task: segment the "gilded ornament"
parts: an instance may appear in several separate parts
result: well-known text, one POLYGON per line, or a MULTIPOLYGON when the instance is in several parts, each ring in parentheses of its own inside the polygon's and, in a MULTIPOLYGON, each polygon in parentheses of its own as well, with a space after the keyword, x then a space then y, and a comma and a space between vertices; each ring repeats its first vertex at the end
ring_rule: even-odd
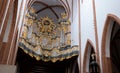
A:
POLYGON ((70 24, 69 20, 67 20, 66 19, 67 15, 66 13, 62 13, 61 16, 62 16, 62 20, 66 20, 67 21, 63 22, 62 21, 62 25, 58 24, 55 24, 52 19, 48 17, 44 17, 39 20, 37 19, 35 19, 35 9, 33 8, 32 7, 29 11, 29 13, 27 13, 24 21, 24 25, 22 35, 20 39, 20 43, 22 43, 22 47, 20 44, 20 46, 24 51, 24 52, 28 53, 31 57, 35 57, 37 61, 41 59, 46 62, 49 61, 56 62, 58 60, 62 61, 62 60, 71 58, 73 56, 78 55, 73 51, 78 51, 78 47, 74 46, 75 47, 70 46, 72 47, 66 47, 70 45, 71 45, 71 33, 69 33, 71 29, 70 30, 70 25, 67 24, 70 24), (29 36, 30 33, 30 38, 31 39, 25 38, 29 36), (71 53, 73 53, 72 55, 68 55, 71 53), (33 52, 35 53, 31 53, 31 51, 33 52), (59 56, 62 55, 61 57, 59 56), (44 57, 45 55, 45 59, 44 57), (69 56, 66 56, 67 55, 69 56))
POLYGON ((32 7, 28 10, 32 13, 35 13, 37 11, 32 7))
POLYGON ((28 54, 32 57, 33 57, 33 54, 31 53, 28 54))
POLYGON ((40 28, 40 31, 43 33, 48 33, 49 34, 50 33, 51 34, 55 27, 55 25, 52 20, 53 19, 51 19, 47 17, 43 17, 45 18, 41 18, 40 23, 42 28, 40 28))
POLYGON ((56 58, 54 58, 53 57, 52 62, 56 62, 56 58))
POLYGON ((23 51, 27 54, 29 52, 26 50, 23 51))
POLYGON ((64 19, 66 19, 68 15, 65 13, 61 13, 61 17, 64 19))
POLYGON ((27 36, 27 27, 24 26, 22 30, 23 30, 22 35, 23 38, 26 38, 27 36))
POLYGON ((38 56, 36 56, 36 60, 40 60, 40 57, 38 56))

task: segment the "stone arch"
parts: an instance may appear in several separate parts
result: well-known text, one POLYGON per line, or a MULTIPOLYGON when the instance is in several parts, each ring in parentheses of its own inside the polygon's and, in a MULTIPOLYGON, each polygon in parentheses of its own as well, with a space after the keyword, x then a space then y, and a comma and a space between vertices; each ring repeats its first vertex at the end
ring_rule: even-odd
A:
POLYGON ((113 14, 108 14, 106 19, 104 27, 102 36, 101 49, 101 53, 102 57, 101 55, 102 65, 102 72, 105 73, 111 73, 112 72, 110 68, 111 68, 110 63, 109 53, 107 53, 108 51, 107 50, 111 50, 109 48, 110 44, 109 45, 110 41, 111 40, 109 39, 111 37, 109 36, 109 38, 107 36, 110 35, 111 34, 111 29, 110 29, 113 25, 110 23, 113 21, 118 22, 116 23, 120 24, 120 18, 113 14), (108 40, 109 40, 108 42, 107 40, 108 40), (107 59, 107 57, 108 57, 108 58, 107 59), (108 48, 108 49, 107 49, 107 48, 108 48))
POLYGON ((89 69, 87 69, 87 65, 89 65, 89 62, 86 62, 90 60, 88 60, 88 56, 90 56, 90 53, 91 49, 89 48, 93 48, 94 52, 96 53, 95 47, 94 46, 91 40, 88 39, 86 45, 84 55, 83 59, 84 57, 83 62, 83 73, 90 73, 89 72, 89 69), (88 72, 87 72, 87 71, 88 71, 88 72))
MULTIPOLYGON (((64 7, 67 14, 68 14, 68 18, 69 18, 71 11, 70 13, 70 8, 69 7, 64 1, 60 0, 58 0, 63 6, 64 7)), ((32 5, 34 2, 39 1, 40 0, 29 0, 27 5, 27 9, 29 9, 32 5)))

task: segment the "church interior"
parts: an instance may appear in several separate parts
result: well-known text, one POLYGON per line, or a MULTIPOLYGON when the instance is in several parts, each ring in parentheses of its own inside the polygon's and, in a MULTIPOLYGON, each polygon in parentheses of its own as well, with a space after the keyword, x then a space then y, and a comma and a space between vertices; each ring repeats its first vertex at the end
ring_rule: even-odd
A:
POLYGON ((0 73, 120 73, 120 49, 119 51, 120 45, 120 7, 119 5, 120 1, 118 0, 104 1, 106 0, 0 0, 0 56, 0 73))

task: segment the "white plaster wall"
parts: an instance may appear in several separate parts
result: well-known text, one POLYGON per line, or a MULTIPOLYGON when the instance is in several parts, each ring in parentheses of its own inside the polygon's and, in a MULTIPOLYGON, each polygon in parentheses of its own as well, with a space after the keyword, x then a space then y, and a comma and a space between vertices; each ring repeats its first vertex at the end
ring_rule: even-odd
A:
MULTIPOLYGON (((99 45, 99 49, 100 57, 101 57, 101 48, 102 50, 101 45, 101 44, 102 40, 101 42, 102 38, 102 35, 105 22, 106 18, 108 14, 113 14, 119 17, 120 17, 120 0, 109 0, 111 1, 103 0, 95 0, 96 7, 96 11, 97 23, 98 33, 99 45)), ((101 64, 102 64, 101 59, 101 58, 100 59, 101 64)), ((107 52, 108 54, 110 53, 108 52, 107 52)))
POLYGON ((17 15, 19 16, 20 15, 20 19, 18 20, 18 17, 16 22, 20 22, 18 23, 18 35, 20 35, 21 32, 21 28, 23 26, 23 19, 25 14, 25 10, 26 10, 25 8, 26 8, 26 2, 27 2, 27 0, 18 0, 18 11, 17 12, 19 13, 17 15), (21 3, 22 3, 22 7, 21 7, 21 3), (20 9, 21 8, 21 9, 20 9))
POLYGON ((74 45, 79 45, 79 34, 78 36, 79 32, 79 25, 78 21, 79 23, 78 18, 78 5, 77 1, 79 0, 75 0, 73 6, 73 22, 71 24, 71 31, 72 29, 71 34, 71 44, 74 45))
POLYGON ((27 0, 18 0, 18 12, 17 10, 18 14, 19 17, 19 13, 20 15, 20 19, 19 20, 18 19, 17 17, 17 21, 20 21, 19 22, 18 28, 20 31, 21 26, 23 25, 22 22, 24 14, 25 9, 25 5, 27 1, 27 0), (22 8, 23 9, 20 9, 21 3, 23 1, 22 8), (20 10, 21 11, 21 15, 20 12, 20 10))
POLYGON ((81 12, 80 16, 81 28, 80 32, 81 30, 81 64, 83 64, 83 59, 85 58, 83 58, 86 45, 87 41, 87 39, 91 40, 91 42, 92 42, 94 47, 96 48, 95 39, 94 25, 93 12, 92 0, 84 0, 84 3, 79 4, 81 5, 80 8, 80 14, 81 12))
MULTIPOLYGON (((86 44, 88 38, 89 39, 93 42, 95 48, 96 48, 95 37, 94 26, 93 22, 94 24, 93 20, 94 22, 93 17, 92 0, 83 0, 83 2, 84 3, 80 3, 80 12, 81 10, 80 15, 81 21, 80 19, 81 23, 81 47, 82 51, 81 56, 82 54, 81 59, 82 57, 82 64, 83 62, 83 57, 86 44)), ((98 42, 99 46, 97 47, 99 47, 100 61, 102 64, 101 59, 101 49, 102 35, 105 22, 106 18, 108 14, 113 14, 119 17, 120 17, 120 0, 108 0, 110 1, 104 0, 93 0, 95 1, 96 11, 97 24, 98 38, 98 42)), ((106 56, 110 57, 109 56, 109 52, 107 52, 106 56)), ((108 27, 111 28, 111 27, 112 26, 108 27)), ((107 41, 108 43, 110 42, 108 41, 107 41)), ((80 1, 81 2, 82 0, 80 1)))
POLYGON ((78 0, 73 0, 73 11, 70 12, 73 12, 73 21, 77 15, 78 17, 77 13, 78 15, 78 0))
POLYGON ((73 23, 71 25, 71 31, 72 29, 71 34, 71 44, 74 45, 79 45, 79 34, 78 36, 79 32, 79 29, 78 31, 79 27, 78 18, 78 13, 76 13, 76 17, 74 19, 73 23))

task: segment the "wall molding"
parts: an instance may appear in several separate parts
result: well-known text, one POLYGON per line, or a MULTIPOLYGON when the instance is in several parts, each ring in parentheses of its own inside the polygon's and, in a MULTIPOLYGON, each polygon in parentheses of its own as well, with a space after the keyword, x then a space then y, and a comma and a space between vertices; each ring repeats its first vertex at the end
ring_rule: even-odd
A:
POLYGON ((79 34, 78 32, 79 38, 79 54, 78 58, 79 60, 77 61, 80 61, 79 64, 80 62, 79 67, 79 73, 83 73, 80 71, 82 70, 81 63, 82 62, 81 57, 81 23, 80 19, 81 21, 80 12, 80 0, 78 0, 78 18, 79 28, 78 26, 79 34))
POLYGON ((93 23, 94 21, 94 26, 95 36, 96 48, 96 52, 97 56, 96 56, 98 64, 100 67, 100 63, 99 50, 99 44, 98 37, 97 24, 96 11, 95 0, 92 0, 93 8, 93 15, 94 19, 93 23))
POLYGON ((86 68, 88 58, 87 60, 87 58, 89 50, 90 45, 92 48, 93 46, 93 48, 95 52, 96 55, 96 51, 94 46, 91 40, 88 39, 86 43, 86 45, 83 58, 83 73, 87 73, 86 70, 87 66, 86 68))
POLYGON ((101 49, 101 53, 102 57, 101 55, 102 65, 102 73, 112 73, 110 69, 111 68, 109 64, 108 66, 109 63, 107 62, 110 62, 110 58, 107 58, 106 55, 106 43, 107 37, 106 39, 107 35, 107 32, 108 28, 110 25, 111 20, 114 21, 116 21, 119 25, 120 23, 120 18, 113 14, 108 14, 105 22, 103 31, 102 36, 101 49))

